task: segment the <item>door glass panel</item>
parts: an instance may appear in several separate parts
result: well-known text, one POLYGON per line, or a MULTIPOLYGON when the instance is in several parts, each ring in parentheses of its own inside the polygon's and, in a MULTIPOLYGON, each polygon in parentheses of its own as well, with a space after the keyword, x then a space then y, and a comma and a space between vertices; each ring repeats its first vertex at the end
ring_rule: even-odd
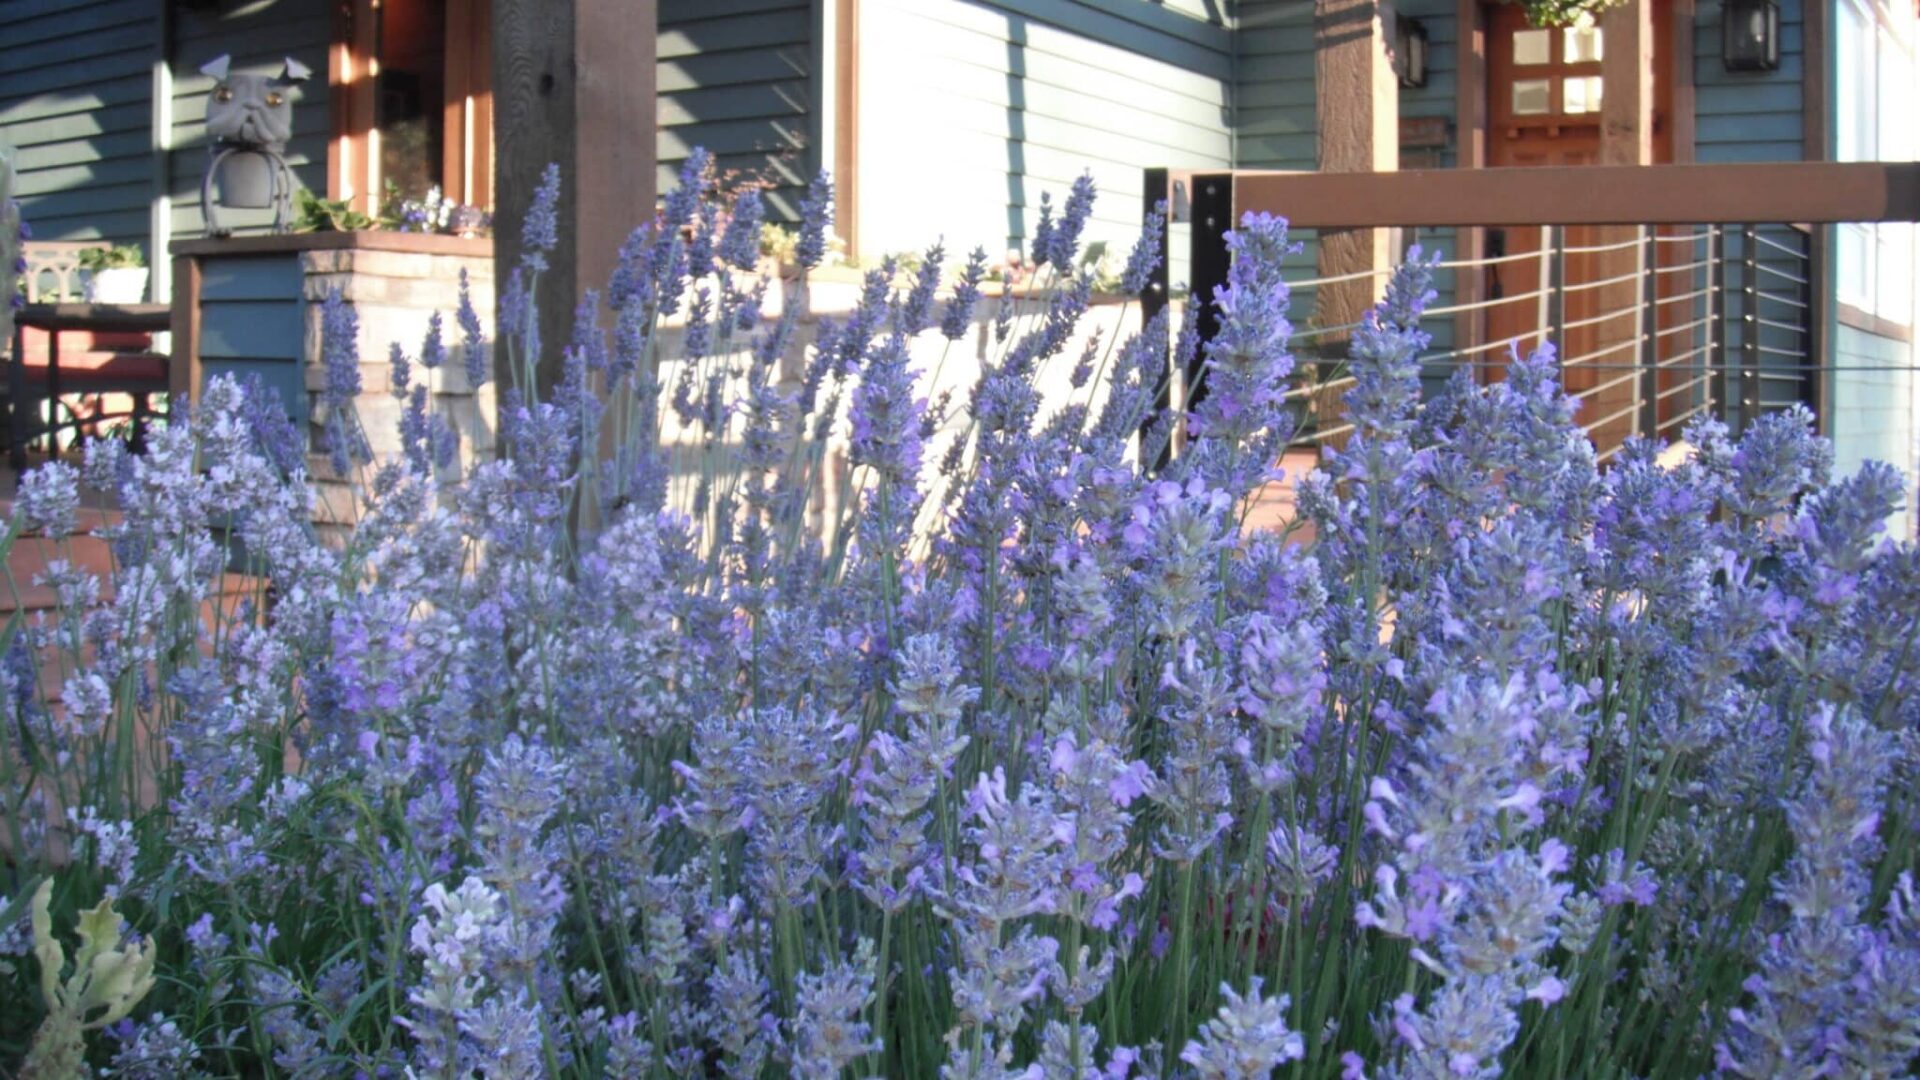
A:
POLYGON ((1567 77, 1563 82, 1563 112, 1569 114, 1598 113, 1601 108, 1603 79, 1598 76, 1567 77))
POLYGON ((1568 27, 1563 30, 1563 63, 1573 63, 1600 62, 1603 58, 1603 35, 1597 26, 1582 27, 1568 27))
POLYGON ((1512 112, 1517 115, 1539 115, 1551 112, 1550 94, 1552 81, 1544 79, 1532 79, 1530 80, 1516 80, 1513 85, 1512 98, 1512 112))
POLYGON ((1551 31, 1544 29, 1528 29, 1513 32, 1514 61, 1515 65, 1543 65, 1551 63, 1551 31))

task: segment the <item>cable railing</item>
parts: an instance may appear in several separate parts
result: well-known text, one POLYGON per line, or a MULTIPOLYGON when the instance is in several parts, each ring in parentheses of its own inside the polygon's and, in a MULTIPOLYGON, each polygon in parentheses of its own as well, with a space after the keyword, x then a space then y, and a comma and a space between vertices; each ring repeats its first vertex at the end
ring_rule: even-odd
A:
MULTIPOLYGON (((1345 359, 1349 336, 1391 270, 1390 259, 1358 267, 1327 256, 1326 237, 1391 228, 1403 251, 1412 238, 1445 254, 1434 274, 1439 295, 1426 311, 1434 345, 1420 358, 1430 390, 1464 367, 1480 382, 1501 378, 1512 351, 1553 344, 1580 423, 1605 459, 1635 435, 1675 441, 1696 416, 1718 415, 1737 430, 1764 413, 1804 403, 1826 426, 1827 296, 1822 290, 1825 224, 1852 221, 1911 221, 1920 218, 1920 165, 1791 163, 1782 165, 1716 165, 1455 170, 1367 174, 1146 172, 1146 200, 1167 199, 1176 219, 1190 223, 1192 296, 1210 296, 1228 267, 1222 234, 1246 211, 1285 215, 1319 257, 1316 268, 1291 278, 1298 378, 1292 393, 1301 443, 1322 444, 1350 434, 1340 399, 1352 382, 1345 359)), ((1193 372, 1185 384, 1204 394, 1204 372, 1193 372)), ((1214 330, 1213 312, 1202 311, 1202 335, 1214 330)))

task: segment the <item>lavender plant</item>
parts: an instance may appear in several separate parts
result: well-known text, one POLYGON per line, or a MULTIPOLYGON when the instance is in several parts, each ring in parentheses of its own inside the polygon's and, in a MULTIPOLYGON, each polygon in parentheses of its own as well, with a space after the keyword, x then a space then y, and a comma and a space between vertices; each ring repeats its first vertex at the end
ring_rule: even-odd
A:
MULTIPOLYGON (((817 327, 765 311, 757 192, 722 199, 699 152, 656 217, 629 235, 605 292, 581 297, 568 343, 538 341, 541 279, 563 177, 547 174, 502 302, 501 457, 464 466, 418 380, 458 356, 476 386, 494 371, 472 302, 391 354, 404 452, 373 461, 351 405, 359 384, 352 306, 328 300, 322 449, 357 487, 359 525, 334 546, 313 529, 306 448, 263 388, 217 379, 136 455, 111 439, 24 477, 3 546, 40 548, 53 606, 0 639, 0 826, 7 856, 0 911, 0 1068, 47 1069, 36 1031, 57 1030, 63 1073, 115 1076, 1038 1077, 1904 1076, 1920 1067, 1920 918, 1913 885, 1920 818, 1920 552, 1882 527, 1908 492, 1881 466, 1838 479, 1804 412, 1775 413, 1740 433, 1697 419, 1676 464, 1638 441, 1600 469, 1547 348, 1423 401, 1419 378, 1434 263, 1416 252, 1351 338, 1353 435, 1299 482, 1298 515, 1277 532, 1246 527, 1244 509, 1292 436, 1285 222, 1250 216, 1234 231, 1228 284, 1188 304, 1172 351, 1164 314, 1130 337, 1104 322, 1081 251, 1096 192, 1081 181, 1034 239, 1041 284, 986 305, 984 251, 950 275, 936 245, 911 273, 872 269, 851 312, 817 327), (118 934, 137 984, 79 987, 52 935, 90 908, 90 935, 118 934), (83 488, 116 500, 106 575, 75 557, 83 488), (975 385, 946 401, 933 392, 942 349, 972 339, 986 351, 975 385), (1167 371, 1199 362, 1209 391, 1189 416, 1155 411, 1167 371), (821 508, 835 444, 848 448, 838 504, 821 508), (1196 309, 1211 303, 1221 331, 1200 342, 1196 309)), ((833 197, 824 175, 807 188, 793 263, 804 274, 825 256, 833 197)), ((1124 281, 1145 286, 1166 220, 1149 214, 1124 281)))

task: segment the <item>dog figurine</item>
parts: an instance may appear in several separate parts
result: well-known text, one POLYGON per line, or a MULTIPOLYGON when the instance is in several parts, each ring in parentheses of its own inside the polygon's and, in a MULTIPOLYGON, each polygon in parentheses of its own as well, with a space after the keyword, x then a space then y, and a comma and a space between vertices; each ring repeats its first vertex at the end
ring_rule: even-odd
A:
POLYGON ((288 57, 278 76, 232 73, 230 56, 222 55, 199 69, 216 81, 206 109, 206 125, 210 141, 210 160, 200 196, 208 235, 225 236, 232 231, 217 224, 213 195, 215 183, 219 185, 220 205, 230 209, 274 209, 273 231, 286 233, 290 228, 294 178, 284 156, 292 128, 294 87, 312 77, 308 67, 288 57))

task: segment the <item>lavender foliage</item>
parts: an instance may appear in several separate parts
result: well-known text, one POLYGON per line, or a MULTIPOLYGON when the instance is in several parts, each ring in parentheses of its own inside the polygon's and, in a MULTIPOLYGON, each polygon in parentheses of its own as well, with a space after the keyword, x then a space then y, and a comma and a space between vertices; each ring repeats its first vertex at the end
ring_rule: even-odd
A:
MULTIPOLYGON (((871 268, 850 311, 818 326, 773 306, 758 253, 759 194, 721 195, 710 157, 696 152, 657 215, 630 233, 605 296, 584 298, 549 398, 530 379, 500 395, 498 457, 462 465, 432 399, 450 372, 438 317, 389 354, 401 453, 376 461, 357 422, 361 370, 353 308, 336 294, 323 307, 324 379, 314 438, 357 501, 350 529, 318 529, 308 444, 265 386, 218 378, 136 452, 112 439, 23 477, 6 543, 37 549, 45 609, 0 642, 0 896, 55 880, 55 926, 110 895, 162 976, 137 1010, 87 1035, 88 1068, 111 1076, 1062 1077, 1903 1076, 1919 1068, 1920 551, 1885 527, 1909 493, 1884 466, 1840 476, 1804 412, 1777 412, 1735 434, 1701 418, 1676 448, 1635 441, 1603 465, 1581 432, 1551 349, 1513 356, 1498 380, 1421 393, 1434 262, 1416 252, 1351 336, 1350 437, 1301 478, 1280 530, 1245 515, 1291 441, 1286 223, 1254 215, 1234 229, 1227 285, 1128 334, 1075 263, 1095 219, 1090 177, 1032 235, 1044 285, 1004 300, 1001 334, 973 334, 987 258, 871 268), (1202 370, 1208 395, 1176 413, 1155 403, 1172 366, 1202 370), (949 395, 936 362, 949 345, 982 350, 976 382, 949 395)), ((498 322, 516 365, 533 368, 541 284, 561 188, 547 173, 498 322)), ((11 1071, 47 1010, 30 926, 0 925, 0 1066, 11 1071)), ((822 175, 801 203, 800 272, 824 261, 833 189, 822 175)), ((457 348, 470 385, 490 377, 492 347, 463 287, 457 348)), ((1127 264, 1136 291, 1158 257, 1157 215, 1127 264)))

